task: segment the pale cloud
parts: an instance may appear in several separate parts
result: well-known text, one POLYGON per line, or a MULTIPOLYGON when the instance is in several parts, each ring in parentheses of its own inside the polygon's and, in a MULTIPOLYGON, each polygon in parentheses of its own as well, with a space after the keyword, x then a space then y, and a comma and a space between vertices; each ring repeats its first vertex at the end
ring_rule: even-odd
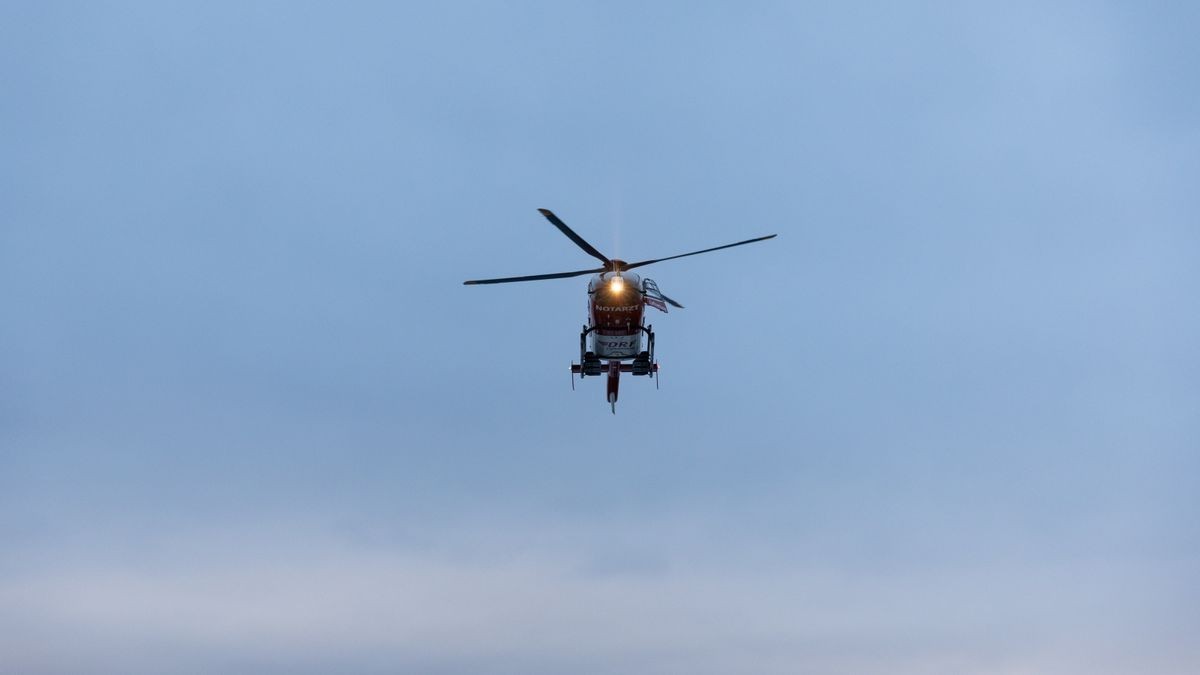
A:
MULTIPOLYGON (((737 552, 685 546, 686 554, 656 568, 597 572, 591 561, 603 555, 599 545, 554 550, 535 546, 518 556, 487 543, 498 537, 529 538, 518 530, 453 534, 454 545, 422 550, 353 546, 330 536, 283 541, 268 528, 253 536, 179 535, 146 547, 161 552, 155 559, 94 564, 64 562, 10 574, 0 585, 0 647, 14 672, 73 672, 85 663, 89 672, 309 671, 372 672, 581 672, 718 673, 744 671, 748 662, 760 673, 833 672, 879 673, 1184 672, 1197 655, 1184 638, 1196 621, 1175 583, 1185 570, 1139 563, 996 561, 944 571, 848 572, 813 560, 736 565, 737 552), (1147 634, 1144 625, 1181 626, 1147 634)), ((601 541, 613 530, 592 532, 601 541)))

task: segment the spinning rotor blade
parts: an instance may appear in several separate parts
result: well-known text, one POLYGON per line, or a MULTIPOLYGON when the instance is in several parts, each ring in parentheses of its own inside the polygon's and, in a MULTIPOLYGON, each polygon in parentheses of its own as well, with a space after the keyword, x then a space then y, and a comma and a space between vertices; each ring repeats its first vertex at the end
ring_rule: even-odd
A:
POLYGON ((621 270, 630 270, 639 267, 663 261, 690 256, 713 251, 724 249, 774 238, 777 234, 773 234, 730 244, 683 254, 657 259, 646 260, 624 265, 621 270))
POLYGON ((600 268, 570 272, 565 272, 535 275, 463 281, 464 285, 477 285, 542 280, 575 277, 587 274, 592 274, 606 271, 605 268, 600 268))
POLYGON ((582 249, 590 255, 604 262, 606 265, 610 263, 610 259, 605 256, 572 230, 560 219, 552 211, 542 208, 538 208, 539 212, 564 234, 582 249))

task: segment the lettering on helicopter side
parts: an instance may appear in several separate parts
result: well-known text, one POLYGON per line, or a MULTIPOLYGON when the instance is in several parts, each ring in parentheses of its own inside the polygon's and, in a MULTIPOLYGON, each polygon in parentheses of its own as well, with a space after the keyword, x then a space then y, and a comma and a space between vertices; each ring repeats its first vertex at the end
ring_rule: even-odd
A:
POLYGON ((635 312, 641 309, 639 305, 619 306, 606 306, 598 304, 594 306, 596 310, 602 312, 635 312))
POLYGON ((635 335, 607 336, 594 333, 593 342, 594 350, 597 355, 604 357, 622 357, 635 356, 641 349, 641 335, 635 335))

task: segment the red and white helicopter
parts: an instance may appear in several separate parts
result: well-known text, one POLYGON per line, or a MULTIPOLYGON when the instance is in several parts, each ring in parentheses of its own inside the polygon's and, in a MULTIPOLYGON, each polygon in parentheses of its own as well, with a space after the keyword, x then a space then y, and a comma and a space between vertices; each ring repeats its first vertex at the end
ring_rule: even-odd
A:
POLYGON ((573 389, 576 373, 581 377, 608 375, 607 398, 615 415, 620 372, 629 372, 636 376, 654 376, 657 387, 658 364, 655 360, 653 327, 645 324, 644 308, 648 305, 666 313, 668 304, 683 309, 682 305, 661 293, 655 281, 630 273, 633 269, 668 260, 695 255, 774 238, 774 234, 674 256, 631 263, 606 257, 572 230, 550 210, 539 209, 540 213, 580 248, 603 263, 599 268, 568 272, 464 281, 465 286, 554 279, 594 274, 588 285, 589 307, 588 324, 584 326, 580 336, 580 363, 571 365, 573 389))

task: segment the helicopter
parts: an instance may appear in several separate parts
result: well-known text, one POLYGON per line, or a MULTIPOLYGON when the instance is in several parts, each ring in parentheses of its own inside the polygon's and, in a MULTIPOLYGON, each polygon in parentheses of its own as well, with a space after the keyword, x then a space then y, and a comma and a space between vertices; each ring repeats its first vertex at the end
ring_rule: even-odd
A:
POLYGON ((666 313, 668 304, 681 310, 684 306, 662 293, 654 280, 634 274, 631 270, 660 262, 724 249, 774 238, 776 233, 725 245, 672 256, 629 263, 623 260, 607 257, 571 229, 549 209, 537 209, 548 221, 585 252, 603 263, 601 267, 577 271, 464 281, 464 285, 480 285, 567 278, 592 274, 588 284, 588 324, 583 326, 580 336, 580 363, 571 363, 571 386, 575 389, 575 377, 607 376, 606 398, 614 415, 619 389, 619 378, 622 371, 637 376, 654 377, 657 389, 659 366, 655 358, 655 336, 652 325, 645 324, 644 308, 649 306, 666 313))

